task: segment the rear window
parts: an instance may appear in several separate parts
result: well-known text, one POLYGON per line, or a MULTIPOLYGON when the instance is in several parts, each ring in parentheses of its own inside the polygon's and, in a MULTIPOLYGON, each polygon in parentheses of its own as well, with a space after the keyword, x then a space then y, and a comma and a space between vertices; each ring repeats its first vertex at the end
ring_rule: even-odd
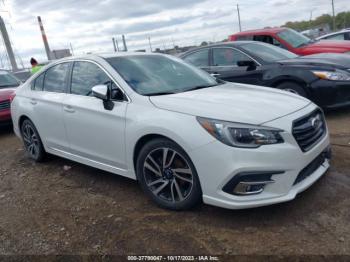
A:
POLYGON ((19 85, 20 83, 20 82, 17 78, 13 76, 9 73, 4 71, 0 71, 0 89, 10 87, 15 87, 19 85))

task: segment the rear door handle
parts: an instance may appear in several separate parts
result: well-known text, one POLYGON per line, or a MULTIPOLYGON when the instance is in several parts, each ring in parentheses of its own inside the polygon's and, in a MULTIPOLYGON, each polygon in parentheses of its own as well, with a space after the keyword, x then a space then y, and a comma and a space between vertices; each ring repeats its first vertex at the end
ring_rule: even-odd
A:
POLYGON ((211 73, 210 75, 214 77, 218 77, 222 74, 216 73, 211 73))
POLYGON ((73 107, 69 105, 65 105, 67 106, 64 106, 64 110, 69 113, 74 113, 75 111, 73 107))
POLYGON ((37 100, 33 98, 31 100, 30 98, 30 102, 32 105, 36 105, 37 104, 37 100))

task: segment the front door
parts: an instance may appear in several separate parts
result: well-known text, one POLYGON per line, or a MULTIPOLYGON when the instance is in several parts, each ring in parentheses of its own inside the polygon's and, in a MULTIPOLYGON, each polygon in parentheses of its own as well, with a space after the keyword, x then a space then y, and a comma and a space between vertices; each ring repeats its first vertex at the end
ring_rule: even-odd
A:
POLYGON ((84 61, 78 61, 73 63, 70 91, 63 104, 64 118, 68 139, 70 143, 71 153, 84 159, 95 162, 97 164, 120 169, 122 171, 126 169, 125 158, 125 116, 128 103, 122 101, 115 101, 113 110, 107 110, 104 108, 103 101, 90 95, 93 86, 104 84, 116 85, 100 66, 92 62, 84 61))
POLYGON ((239 66, 238 63, 240 61, 252 61, 252 59, 241 51, 234 48, 226 47, 216 47, 212 49, 212 60, 211 73, 217 77, 226 81, 233 82, 252 84, 260 84, 262 76, 262 72, 259 65, 256 64, 256 69, 248 71, 248 66, 239 66))

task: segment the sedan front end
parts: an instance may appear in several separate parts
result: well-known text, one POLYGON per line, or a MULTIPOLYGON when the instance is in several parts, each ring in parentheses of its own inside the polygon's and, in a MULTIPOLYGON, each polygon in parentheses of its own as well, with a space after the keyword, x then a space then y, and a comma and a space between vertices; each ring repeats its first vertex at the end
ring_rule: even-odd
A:
POLYGON ((197 171, 206 182, 202 184, 204 202, 210 204, 232 209, 250 208, 278 203, 292 200, 300 192, 306 189, 319 179, 329 168, 330 150, 328 133, 322 112, 313 105, 311 105, 303 109, 287 116, 265 123, 261 126, 277 127, 283 131, 279 133, 284 142, 275 141, 273 144, 260 146, 256 148, 229 146, 218 140, 190 153, 197 167, 197 171))

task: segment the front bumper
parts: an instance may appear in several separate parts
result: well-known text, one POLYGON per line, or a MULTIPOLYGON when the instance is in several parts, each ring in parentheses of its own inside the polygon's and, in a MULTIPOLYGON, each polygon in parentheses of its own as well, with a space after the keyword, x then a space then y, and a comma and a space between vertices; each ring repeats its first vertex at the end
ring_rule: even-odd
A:
POLYGON ((280 144, 263 146, 256 149, 246 149, 230 147, 225 145, 218 141, 213 142, 191 152, 190 156, 196 167, 200 178, 203 195, 203 200, 205 203, 231 209, 237 209, 250 208, 278 203, 288 201, 294 199, 298 193, 306 189, 319 179, 329 168, 329 160, 325 157, 323 162, 299 182, 295 184, 298 175, 318 157, 329 148, 329 139, 328 132, 313 148, 303 153, 291 133, 292 121, 309 113, 314 110, 314 106, 311 105, 295 113, 273 121, 263 125, 268 126, 281 128, 287 132, 281 133, 286 143, 280 144), (256 173, 259 172, 277 172, 270 177, 275 183, 267 184, 262 192, 258 194, 248 195, 237 195, 223 191, 223 189, 235 176, 244 173, 256 173))
POLYGON ((321 79, 314 82, 310 85, 312 94, 313 101, 320 106, 327 109, 338 108, 346 106, 350 106, 350 81, 335 81, 323 80, 321 79))
POLYGON ((6 124, 11 123, 11 113, 10 109, 5 109, 7 110, 1 110, 0 113, 0 124, 6 124))

